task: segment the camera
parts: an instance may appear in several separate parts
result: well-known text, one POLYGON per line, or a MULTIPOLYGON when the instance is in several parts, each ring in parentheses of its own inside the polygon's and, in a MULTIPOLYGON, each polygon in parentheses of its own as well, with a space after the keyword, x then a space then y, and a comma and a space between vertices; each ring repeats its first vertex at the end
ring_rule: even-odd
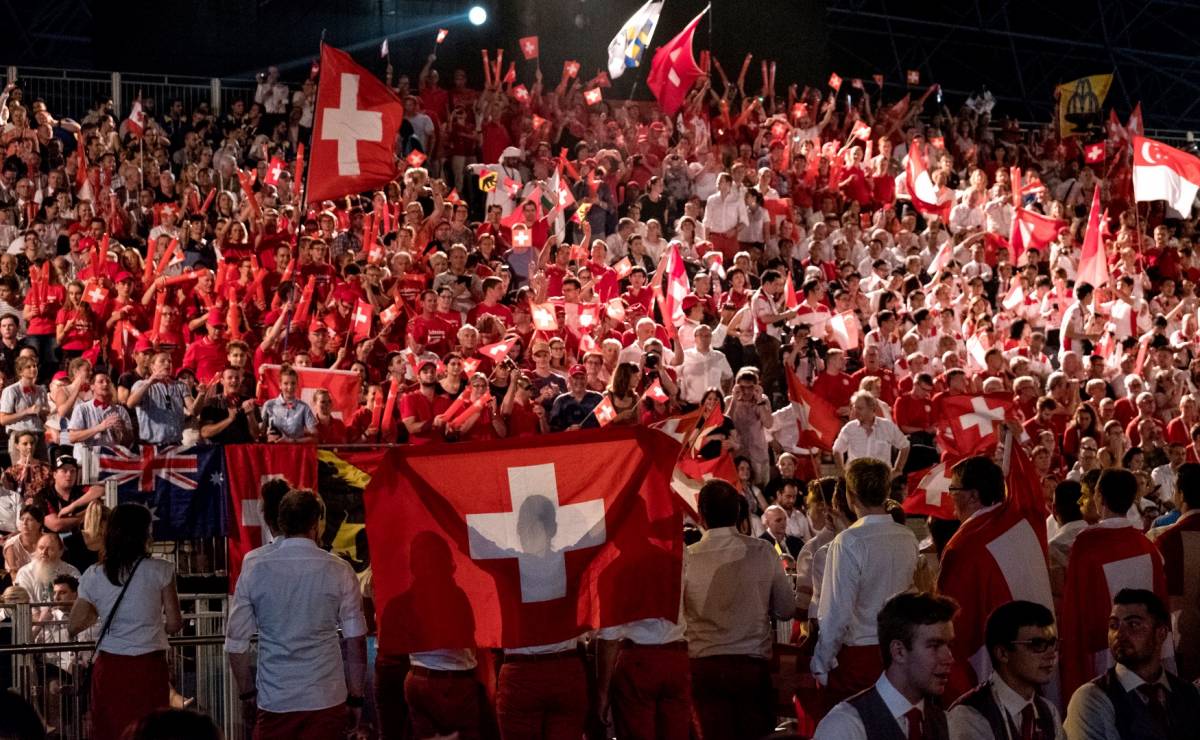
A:
POLYGON ((658 367, 661 358, 655 353, 649 353, 645 355, 644 362, 644 367, 647 369, 654 369, 658 367))

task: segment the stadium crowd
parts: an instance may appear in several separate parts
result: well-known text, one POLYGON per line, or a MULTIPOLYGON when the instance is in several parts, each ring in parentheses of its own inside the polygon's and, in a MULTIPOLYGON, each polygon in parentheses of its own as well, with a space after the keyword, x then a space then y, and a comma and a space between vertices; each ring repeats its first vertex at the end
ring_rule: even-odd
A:
MULTIPOLYGON (((86 508, 103 493, 96 483, 98 447, 295 441, 325 444, 465 442, 666 420, 681 413, 725 414, 695 445, 702 460, 733 456, 738 488, 709 483, 699 495, 702 535, 690 548, 681 625, 651 625, 606 636, 622 650, 595 710, 614 719, 619 737, 686 737, 693 707, 700 738, 760 737, 775 727, 767 617, 792 618, 811 685, 797 691, 797 705, 817 737, 1064 737, 1074 738, 1184 737, 1197 718, 1196 552, 1184 545, 1200 503, 1200 367, 1195 220, 1133 203, 1125 127, 1105 130, 1108 161, 1086 164, 1079 140, 992 119, 990 101, 973 98, 954 111, 925 95, 888 104, 857 80, 847 98, 810 88, 748 90, 745 78, 704 77, 675 117, 638 103, 586 102, 579 77, 472 88, 461 68, 443 86, 433 55, 419 73, 388 80, 406 106, 394 181, 380 191, 304 206, 296 153, 313 129, 316 80, 290 85, 271 69, 252 98, 220 111, 145 98, 133 124, 101 97, 85 111, 53 111, 18 82, 0 99, 0 422, 8 438, 0 504, 8 598, 53 601, 63 590, 110 610, 120 578, 100 576, 84 537, 86 508), (982 653, 951 655, 956 609, 938 560, 960 527, 1004 505, 1003 473, 984 457, 957 463, 949 492, 957 519, 930 519, 926 543, 902 525, 903 475, 938 463, 939 405, 955 395, 1000 394, 1016 402, 1012 437, 1030 456, 1048 507, 1049 581, 1057 603, 1090 566, 1071 549, 1090 530, 1119 529, 1154 566, 1069 628, 1100 633, 1101 671, 1075 670, 1077 693, 1056 693, 1058 633, 1054 610, 1022 599, 976 611, 982 653), (1075 281, 1094 188, 1100 188, 1111 279, 1099 286, 1075 281), (354 414, 338 414, 329 389, 300 398, 304 368, 342 369, 359 375, 354 414), (753 594, 722 615, 703 602, 720 565, 736 562, 753 594), (1063 223, 1046 246, 1012 249, 1014 203, 1063 223), (795 381, 829 403, 840 428, 832 444, 816 444, 795 381), (946 689, 951 665, 981 656, 996 672, 955 704, 946 689), (928 163, 937 202, 914 204, 905 162, 918 149, 928 163), (681 262, 687 293, 669 303, 663 274, 681 262), (658 730, 641 689, 650 675, 662 685, 658 730), (1159 649, 1172 640, 1178 674, 1163 672, 1159 649), (281 365, 269 395, 259 369, 281 365), (781 558, 795 584, 777 589, 781 558)), ((500 672, 499 730, 506 737, 579 737, 590 706, 581 676, 546 673, 574 649, 517 654, 500 672), (578 687, 552 709, 524 705, 578 687), (524 733, 540 711, 544 729, 524 733)), ((488 724, 453 701, 431 701, 443 685, 473 696, 473 656, 415 655, 405 692, 416 736, 477 733, 488 724)), ((307 538, 315 515, 297 493, 280 535, 307 538)), ((360 610, 332 599, 348 641, 367 629, 360 610)), ((152 574, 171 622, 169 574, 152 574)), ((348 694, 340 676, 327 675, 330 696, 348 694)), ((231 636, 233 656, 244 654, 250 633, 231 636)), ((277 712, 288 708, 288 692, 271 687, 277 712)), ((361 707, 362 681, 353 680, 350 707, 361 707)))

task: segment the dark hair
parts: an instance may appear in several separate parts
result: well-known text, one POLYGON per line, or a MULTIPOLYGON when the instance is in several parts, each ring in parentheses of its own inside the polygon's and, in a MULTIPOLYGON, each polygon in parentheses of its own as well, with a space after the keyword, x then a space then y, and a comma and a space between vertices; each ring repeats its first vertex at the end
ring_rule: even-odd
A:
POLYGON ((288 492, 279 503, 278 519, 279 527, 283 534, 287 536, 305 535, 319 522, 323 512, 323 504, 315 492, 310 489, 296 489, 288 492))
POLYGON ((1184 462, 1177 471, 1176 488, 1180 493, 1185 504, 1191 509, 1200 509, 1200 463, 1184 462))
POLYGON ((53 578, 52 585, 65 585, 69 587, 71 591, 76 592, 78 591, 79 582, 77 578, 68 574, 61 574, 53 578))
POLYGON ((122 586, 122 577, 129 572, 137 561, 149 556, 148 547, 152 517, 150 510, 141 504, 123 503, 113 509, 107 521, 104 538, 103 566, 106 577, 115 586, 122 586))
POLYGON ((204 714, 188 709, 158 709, 143 717, 126 735, 131 740, 221 740, 222 734, 211 718, 204 714))
POLYGON ((37 712, 29 702, 15 691, 11 689, 0 691, 0 736, 8 740, 42 740, 46 735, 45 728, 37 712))
POLYGON ((1117 592, 1113 599, 1113 605, 1143 605, 1150 617, 1156 622, 1156 626, 1170 626, 1169 614, 1163 601, 1152 591, 1145 589, 1124 588, 1117 592))
POLYGON ((960 462, 953 467, 953 473, 958 475, 963 488, 977 490, 980 502, 984 506, 989 506, 1002 502, 1005 495, 1005 486, 1003 470, 991 459, 984 456, 972 456, 960 462))
POLYGON ((985 629, 985 643, 989 655, 995 663, 995 648, 1010 645, 1017 639, 1020 629, 1027 626, 1040 627, 1051 627, 1055 622, 1053 613, 1042 604, 1021 600, 1014 600, 997 607, 987 618, 985 629))
POLYGON ((1055 487, 1053 504, 1054 512, 1058 514, 1064 523, 1081 520, 1083 517, 1079 502, 1082 495, 1082 485, 1077 481, 1066 480, 1059 483, 1055 487))
POLYGON ((743 498, 731 484, 723 480, 715 479, 706 482, 701 488, 698 495, 698 508, 707 528, 713 528, 735 526, 738 520, 739 506, 739 499, 743 498))
POLYGON ((1096 492, 1109 510, 1122 515, 1130 509, 1136 497, 1138 485, 1136 476, 1128 470, 1117 468, 1109 468, 1102 471, 1096 486, 1096 492))
POLYGON ((864 457, 853 460, 846 466, 845 477, 849 492, 865 506, 876 507, 883 505, 887 498, 891 485, 891 467, 877 459, 864 457))
POLYGON ((39 505, 33 504, 29 504, 24 506, 20 509, 18 518, 27 514, 33 517, 39 524, 44 526, 44 522, 46 514, 44 510, 39 505))
POLYGON ((912 649, 912 640, 918 626, 938 624, 951 621, 958 610, 958 604, 951 598, 927 592, 909 592, 898 594, 887 601, 877 615, 877 630, 884 668, 891 665, 891 643, 898 640, 908 649, 912 649))
POLYGON ((272 531, 279 531, 278 519, 280 502, 291 489, 290 484, 284 478, 272 478, 263 483, 260 490, 263 506, 263 520, 272 531))

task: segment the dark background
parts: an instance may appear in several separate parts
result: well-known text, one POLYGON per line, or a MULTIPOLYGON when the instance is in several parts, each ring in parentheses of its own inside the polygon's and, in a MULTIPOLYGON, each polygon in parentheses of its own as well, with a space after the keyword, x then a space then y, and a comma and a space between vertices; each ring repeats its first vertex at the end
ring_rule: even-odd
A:
MULTIPOLYGON (((886 97, 891 101, 905 93, 904 71, 919 69, 923 84, 941 82, 951 106, 986 87, 998 98, 998 111, 1027 120, 1048 119, 1055 85, 1081 75, 1114 72, 1116 76, 1105 107, 1115 107, 1123 120, 1136 101, 1142 101, 1148 129, 1183 129, 1200 125, 1200 27, 1194 4, 1174 1, 1014 2, 839 0, 714 0, 710 21, 703 20, 696 36, 696 51, 711 48, 733 78, 746 51, 756 54, 747 85, 754 90, 760 85, 759 57, 779 59, 778 93, 791 81, 823 86, 832 70, 847 79, 883 73, 887 80, 886 97)), ((39 3, 2 3, 0 21, 6 41, 0 60, 9 65, 248 78, 269 64, 279 64, 293 80, 305 76, 323 28, 329 43, 354 50, 361 62, 382 73, 377 44, 387 35, 396 71, 417 72, 432 47, 436 27, 445 26, 452 32, 440 51, 442 73, 460 65, 481 82, 479 48, 505 46, 507 59, 515 58, 517 37, 537 33, 549 82, 557 82, 563 59, 579 59, 587 78, 604 65, 606 44, 628 16, 642 4, 639 0, 483 0, 491 16, 485 26, 475 29, 464 20, 470 2, 395 0, 198 0, 194 2, 149 1, 49 0, 39 3)), ((704 5, 703 0, 667 0, 652 48, 672 38, 704 5)), ((644 96, 648 61, 619 80, 609 97, 644 96)), ((518 60, 518 74, 529 83, 533 64, 518 60)))

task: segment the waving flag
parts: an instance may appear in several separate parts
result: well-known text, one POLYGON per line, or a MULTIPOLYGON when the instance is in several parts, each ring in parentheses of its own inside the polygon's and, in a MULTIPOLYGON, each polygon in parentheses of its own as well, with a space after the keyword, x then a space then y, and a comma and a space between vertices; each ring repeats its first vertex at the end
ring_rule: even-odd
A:
POLYGON ((181 447, 175 446, 158 449, 151 445, 144 445, 137 451, 122 447, 102 447, 98 456, 100 481, 115 481, 119 503, 138 503, 147 506, 153 514, 153 535, 156 540, 192 539, 224 536, 226 532, 226 499, 223 449, 211 446, 181 447))
POLYGON ((1136 201, 1165 200, 1169 206, 1185 218, 1190 215, 1200 184, 1200 158, 1156 141, 1134 135, 1133 182, 1136 201))
POLYGON ((901 506, 906 513, 912 515, 924 515, 934 518, 953 520, 957 518, 949 491, 951 480, 951 471, 955 462, 945 461, 926 469, 908 474, 907 495, 901 506))
POLYGON ((642 57, 649 45, 654 33, 663 5, 663 0, 650 0, 631 16, 613 38, 608 47, 608 71, 610 78, 615 79, 621 76, 626 68, 635 68, 639 66, 642 57))
POLYGON ((929 174, 925 158, 919 146, 914 145, 910 148, 906 164, 906 184, 914 207, 921 213, 928 216, 937 216, 944 222, 949 222, 949 214, 953 204, 949 199, 940 203, 938 187, 929 174))
POLYGON ((679 607, 682 549, 680 513, 668 484, 678 446, 646 428, 626 427, 564 434, 551 441, 504 440, 472 445, 437 445, 391 449, 375 470, 365 494, 366 525, 371 547, 380 653, 390 655, 445 648, 526 646, 567 639, 583 631, 645 618, 676 619, 679 607))
POLYGON ((659 48, 655 54, 647 81, 647 86, 651 89, 664 113, 671 116, 680 108, 694 83, 703 73, 697 65, 692 50, 693 35, 700 20, 710 8, 706 7, 674 38, 659 48))
MULTIPOLYGON (((357 373, 350 371, 308 367, 293 367, 298 376, 299 386, 297 390, 300 399, 315 408, 314 396, 317 390, 326 389, 332 397, 333 407, 332 415, 348 424, 358 408, 361 385, 361 381, 357 373)), ((259 368, 259 401, 264 401, 279 394, 279 381, 280 365, 264 364, 259 368)))
POLYGON ((1107 285, 1110 278, 1105 247, 1101 229, 1100 187, 1096 186, 1094 190, 1087 227, 1083 240, 1082 251, 1076 275, 1076 284, 1087 283, 1097 288, 1107 285))

